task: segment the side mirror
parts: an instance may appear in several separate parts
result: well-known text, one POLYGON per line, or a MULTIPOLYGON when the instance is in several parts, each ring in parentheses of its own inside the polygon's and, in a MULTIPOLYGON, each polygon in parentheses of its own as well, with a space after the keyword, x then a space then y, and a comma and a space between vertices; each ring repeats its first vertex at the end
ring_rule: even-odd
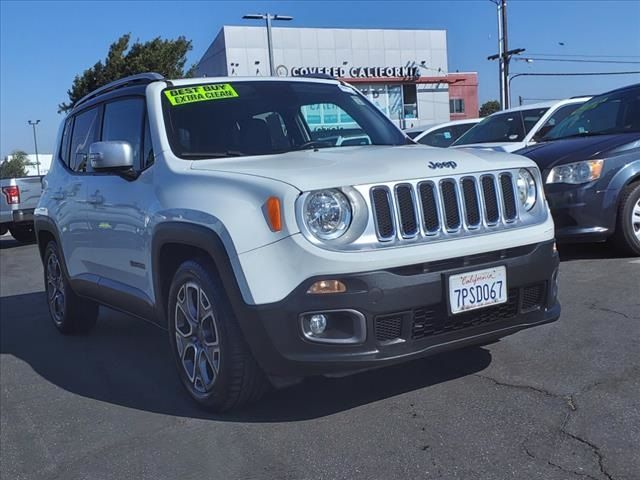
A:
POLYGON ((91 165, 94 170, 125 170, 133 168, 133 152, 130 143, 125 141, 107 141, 92 143, 89 148, 89 160, 91 165))

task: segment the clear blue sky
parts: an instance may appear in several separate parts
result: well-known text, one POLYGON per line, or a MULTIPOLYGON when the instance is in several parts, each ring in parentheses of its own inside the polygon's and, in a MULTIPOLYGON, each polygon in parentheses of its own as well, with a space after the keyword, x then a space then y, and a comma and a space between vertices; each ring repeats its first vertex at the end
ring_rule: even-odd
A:
MULTIPOLYGON (((145 41, 159 36, 172 39, 182 34, 194 42, 188 63, 197 62, 222 25, 247 23, 239 18, 245 13, 270 11, 295 16, 291 26, 310 27, 399 28, 444 29, 448 32, 449 71, 479 71, 480 102, 497 98, 497 65, 485 59, 497 50, 496 29, 496 8, 489 0, 427 1, 326 1, 185 2, 155 1, 133 2, 61 2, 1 1, 0 6, 0 154, 2 158, 15 148, 33 152, 32 132, 26 120, 41 119, 38 129, 39 150, 44 153, 52 150, 56 132, 62 116, 57 113, 57 104, 67 100, 66 92, 75 76, 105 56, 109 45, 122 34, 130 32, 133 38, 145 41)), ((523 47, 532 53, 637 56, 618 60, 640 61, 640 0, 616 1, 542 1, 508 0, 510 47, 523 47)), ((640 80, 638 76, 552 79, 521 77, 513 81, 513 98, 559 98, 585 93, 596 93, 640 80)), ((607 64, 540 62, 512 62, 512 72, 589 71, 640 70, 640 64, 607 64)))

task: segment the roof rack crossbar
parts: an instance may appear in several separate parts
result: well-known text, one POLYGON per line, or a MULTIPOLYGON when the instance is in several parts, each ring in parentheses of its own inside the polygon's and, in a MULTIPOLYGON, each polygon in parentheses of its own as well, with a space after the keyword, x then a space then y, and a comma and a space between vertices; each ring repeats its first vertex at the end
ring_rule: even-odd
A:
POLYGON ((104 93, 137 83, 150 83, 154 81, 165 80, 163 75, 153 72, 148 73, 143 73, 125 77, 107 84, 95 90, 83 97, 74 104, 73 109, 93 98, 104 93))

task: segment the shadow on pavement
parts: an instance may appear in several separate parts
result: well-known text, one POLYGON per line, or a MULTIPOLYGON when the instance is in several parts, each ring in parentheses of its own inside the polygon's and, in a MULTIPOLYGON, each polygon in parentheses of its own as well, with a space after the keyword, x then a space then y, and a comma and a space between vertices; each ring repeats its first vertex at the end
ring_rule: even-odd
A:
POLYGON ((170 353, 166 333, 157 327, 103 308, 96 328, 89 336, 61 336, 49 320, 44 292, 4 297, 0 299, 0 353, 13 356, 29 364, 34 371, 48 381, 66 390, 82 396, 121 406, 170 415, 227 421, 256 422, 287 422, 321 417, 468 375, 483 370, 491 363, 491 355, 488 350, 477 347, 441 354, 404 364, 366 372, 339 379, 311 378, 298 385, 269 393, 261 402, 240 412, 222 415, 211 414, 197 407, 180 385, 170 353))
POLYGON ((588 243, 566 244, 559 244, 558 249, 561 261, 585 260, 596 259, 624 258, 616 249, 616 248, 607 242, 603 242, 599 243, 588 243))
POLYGON ((16 240, 11 236, 7 234, 0 237, 0 249, 8 249, 27 245, 31 245, 28 243, 21 243, 16 240))

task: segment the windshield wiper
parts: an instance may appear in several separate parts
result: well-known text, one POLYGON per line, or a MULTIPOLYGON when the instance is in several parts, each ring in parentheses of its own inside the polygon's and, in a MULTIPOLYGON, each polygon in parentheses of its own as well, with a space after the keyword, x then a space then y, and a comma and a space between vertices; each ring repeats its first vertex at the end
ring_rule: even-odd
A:
POLYGON ((296 150, 318 149, 321 148, 329 148, 335 146, 335 144, 329 141, 309 141, 302 144, 295 149, 296 150))
POLYGON ((187 158, 203 159, 210 158, 222 158, 243 156, 247 155, 239 151, 230 151, 223 152, 183 152, 180 156, 187 158))

